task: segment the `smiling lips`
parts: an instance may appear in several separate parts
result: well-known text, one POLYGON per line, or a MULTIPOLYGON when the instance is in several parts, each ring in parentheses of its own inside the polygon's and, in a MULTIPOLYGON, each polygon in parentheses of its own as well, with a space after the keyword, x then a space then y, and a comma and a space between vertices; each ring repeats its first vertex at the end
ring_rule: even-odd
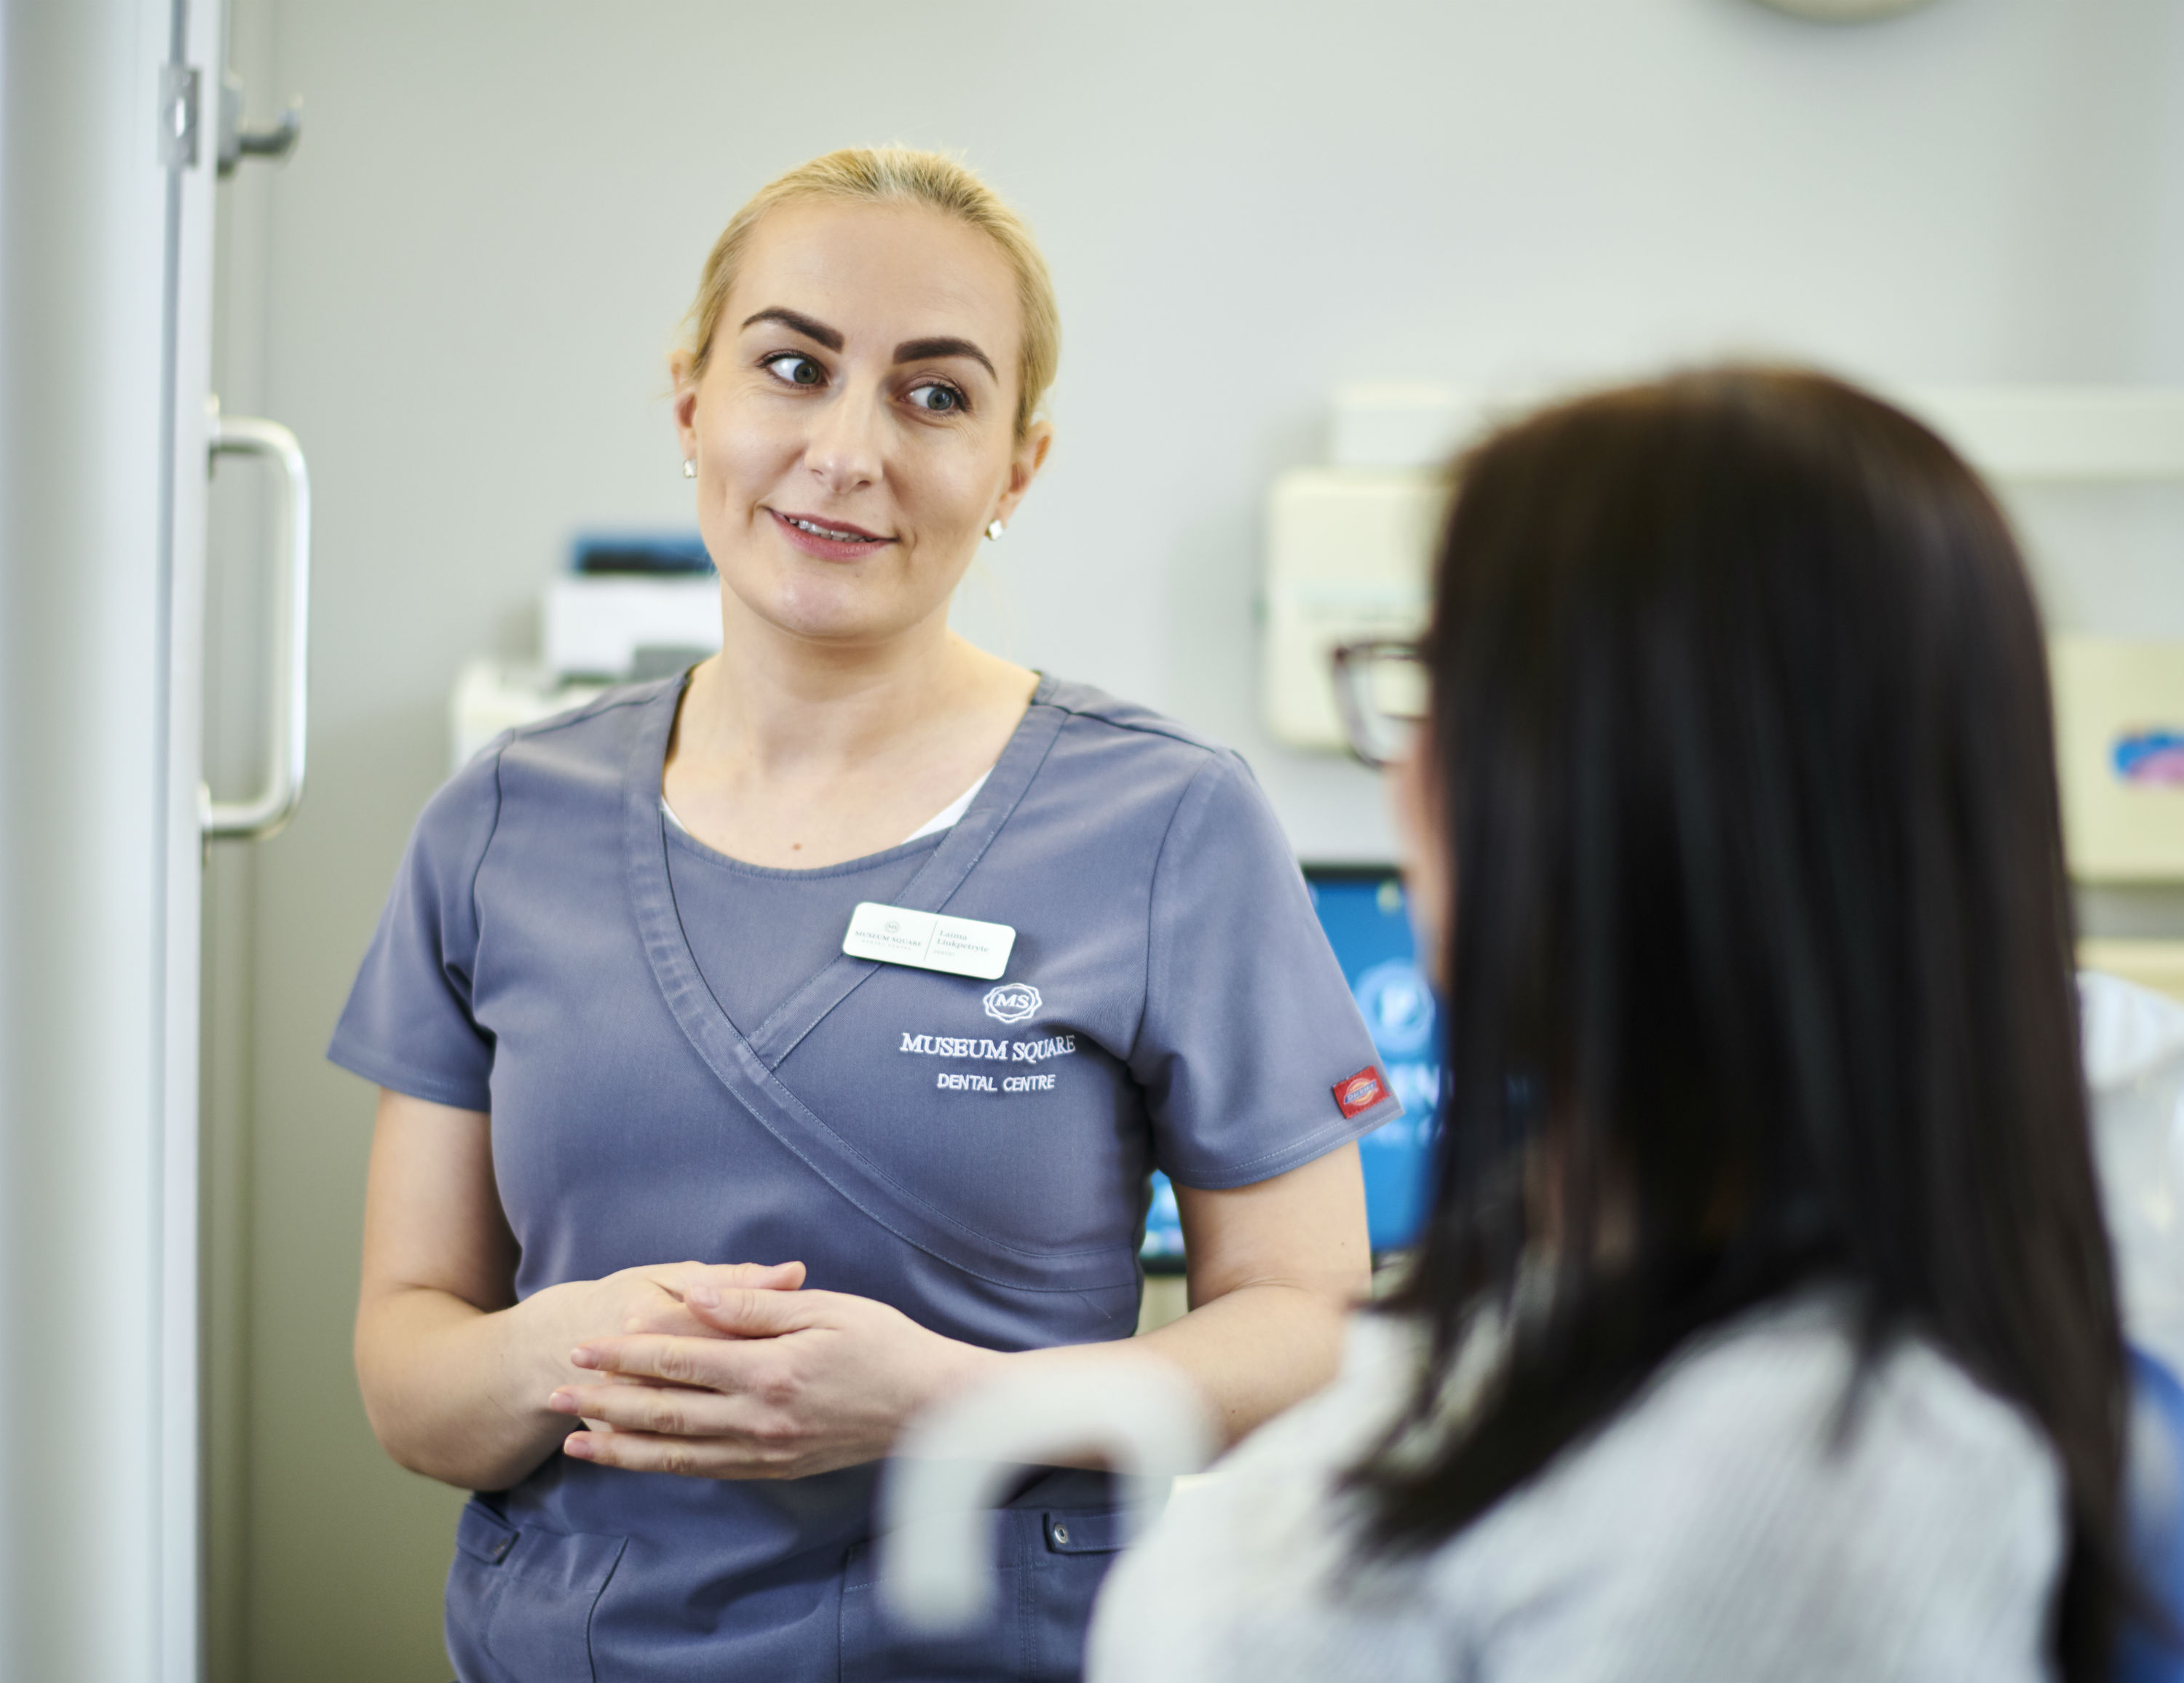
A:
POLYGON ((895 541, 847 523, 797 515, 786 515, 769 508, 768 512, 793 546, 805 554, 822 559, 860 559, 895 541))

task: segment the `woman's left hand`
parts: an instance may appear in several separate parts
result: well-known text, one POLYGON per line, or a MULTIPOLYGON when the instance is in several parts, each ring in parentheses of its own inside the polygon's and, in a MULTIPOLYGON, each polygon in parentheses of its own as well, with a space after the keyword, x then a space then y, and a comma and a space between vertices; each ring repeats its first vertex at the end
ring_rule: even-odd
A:
POLYGON ((600 1384, 561 1387, 550 1396, 549 1407, 607 1427, 574 1432, 563 1442, 564 1453, 601 1465, 719 1479, 794 1479, 885 1457, 902 1426, 919 1408, 1006 1357, 945 1338, 877 1301, 830 1291, 720 1289, 701 1283, 685 1289, 685 1305, 718 1336, 639 1334, 589 1339, 571 1354, 574 1365, 600 1373, 600 1384))

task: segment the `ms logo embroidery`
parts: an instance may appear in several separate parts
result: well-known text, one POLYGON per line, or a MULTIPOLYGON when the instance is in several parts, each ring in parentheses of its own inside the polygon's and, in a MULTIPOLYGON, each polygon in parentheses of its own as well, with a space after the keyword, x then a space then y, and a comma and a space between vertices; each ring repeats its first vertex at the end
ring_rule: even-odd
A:
POLYGON ((990 989, 983 998, 985 1013, 1004 1024, 1016 1024, 1029 1019, 1042 1007, 1043 1000, 1038 988, 1026 984, 1004 984, 990 989))

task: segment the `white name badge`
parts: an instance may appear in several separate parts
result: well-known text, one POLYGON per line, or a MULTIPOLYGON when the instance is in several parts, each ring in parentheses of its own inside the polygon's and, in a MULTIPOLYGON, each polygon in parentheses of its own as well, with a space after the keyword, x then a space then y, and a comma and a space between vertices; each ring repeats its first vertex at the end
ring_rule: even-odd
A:
POLYGON ((1005 972, 1017 933, 1013 927, 867 902, 856 905, 841 950, 849 956, 997 981, 1005 972))

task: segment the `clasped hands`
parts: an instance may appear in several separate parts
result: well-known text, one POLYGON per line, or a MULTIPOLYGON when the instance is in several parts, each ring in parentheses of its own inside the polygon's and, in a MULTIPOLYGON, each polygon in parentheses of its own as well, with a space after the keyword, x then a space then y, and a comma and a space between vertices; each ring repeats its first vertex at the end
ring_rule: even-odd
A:
POLYGON ((780 1479, 802 1477, 885 1457, 904 1423, 923 1405, 1006 1357, 933 1333, 889 1306, 852 1295, 803 1290, 805 1266, 794 1262, 772 1266, 682 1264, 634 1269, 556 1291, 572 1292, 554 1320, 619 1326, 620 1332, 588 1334, 557 1351, 564 1377, 545 1402, 553 1413, 582 1419, 560 1447, 571 1457, 616 1468, 720 1479, 780 1479))

